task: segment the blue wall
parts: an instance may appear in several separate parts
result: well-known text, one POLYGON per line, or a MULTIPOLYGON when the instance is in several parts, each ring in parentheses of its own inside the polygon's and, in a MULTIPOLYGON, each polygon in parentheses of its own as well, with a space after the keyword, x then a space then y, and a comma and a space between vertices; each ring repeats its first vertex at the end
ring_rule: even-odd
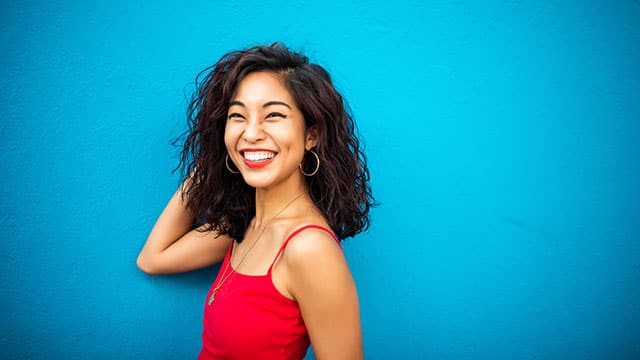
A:
POLYGON ((365 349, 368 359, 417 358, 440 359, 627 359, 640 357, 640 160, 640 5, 637 1, 545 2, 407 1, 305 2, 276 5, 249 1, 192 1, 184 6, 172 1, 39 2, 3 2, 0 25, 0 111, 1 195, 0 252, 1 295, 0 358, 119 358, 192 359, 199 350, 203 299, 217 268, 179 276, 150 277, 136 270, 135 259, 155 219, 179 182, 171 171, 178 161, 170 140, 184 129, 185 97, 197 72, 230 50, 281 39, 327 67, 352 105, 367 147, 375 193, 382 206, 373 211, 371 231, 346 242, 345 250, 359 288, 365 349))

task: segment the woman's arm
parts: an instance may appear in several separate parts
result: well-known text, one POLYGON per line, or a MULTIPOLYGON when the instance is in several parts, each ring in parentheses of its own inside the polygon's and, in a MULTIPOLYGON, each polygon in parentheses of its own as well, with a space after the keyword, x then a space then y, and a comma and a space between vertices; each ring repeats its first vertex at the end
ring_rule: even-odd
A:
MULTIPOLYGON (((193 214, 186 208, 182 198, 183 184, 172 197, 159 217, 149 235, 137 259, 137 265, 144 272, 150 274, 170 274, 199 269, 216 263, 222 260, 232 240, 227 236, 220 236, 214 231, 202 232, 197 229, 192 229, 194 218, 193 214)), ((204 229, 204 225, 199 228, 204 229)))
POLYGON ((288 290, 298 303, 310 337, 315 356, 319 360, 332 359, 345 359, 351 360, 364 358, 358 300, 356 288, 342 251, 334 239, 323 231, 306 230, 290 241, 282 258, 286 264, 289 279, 288 290))

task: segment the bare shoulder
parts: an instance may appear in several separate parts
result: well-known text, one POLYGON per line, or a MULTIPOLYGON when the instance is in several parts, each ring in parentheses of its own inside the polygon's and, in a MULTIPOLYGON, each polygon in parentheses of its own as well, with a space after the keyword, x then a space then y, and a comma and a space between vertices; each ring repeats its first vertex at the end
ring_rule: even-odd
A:
POLYGON ((283 262, 288 272, 287 292, 302 305, 310 299, 320 300, 334 292, 340 292, 353 286, 353 280, 341 247, 333 236, 326 231, 315 227, 307 227, 290 239, 283 254, 283 262))
POLYGON ((342 249, 335 238, 327 231, 325 226, 311 225, 306 226, 299 226, 291 233, 292 237, 289 241, 283 254, 284 260, 291 266, 295 267, 299 266, 312 265, 317 262, 321 262, 341 260, 344 261, 342 249))

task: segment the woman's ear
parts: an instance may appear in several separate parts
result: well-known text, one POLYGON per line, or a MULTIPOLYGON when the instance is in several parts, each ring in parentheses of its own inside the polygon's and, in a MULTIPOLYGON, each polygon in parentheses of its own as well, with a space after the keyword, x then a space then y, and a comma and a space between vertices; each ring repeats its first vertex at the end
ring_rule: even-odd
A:
POLYGON ((314 148, 318 143, 319 131, 317 125, 314 125, 306 129, 305 149, 308 151, 314 148))

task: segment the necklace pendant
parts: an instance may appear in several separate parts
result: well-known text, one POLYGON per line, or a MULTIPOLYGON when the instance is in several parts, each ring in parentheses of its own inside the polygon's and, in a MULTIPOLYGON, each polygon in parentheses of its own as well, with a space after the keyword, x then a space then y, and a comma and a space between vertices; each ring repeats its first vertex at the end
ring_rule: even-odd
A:
POLYGON ((215 298, 215 296, 217 292, 217 290, 214 290, 208 300, 208 306, 211 306, 215 298))

